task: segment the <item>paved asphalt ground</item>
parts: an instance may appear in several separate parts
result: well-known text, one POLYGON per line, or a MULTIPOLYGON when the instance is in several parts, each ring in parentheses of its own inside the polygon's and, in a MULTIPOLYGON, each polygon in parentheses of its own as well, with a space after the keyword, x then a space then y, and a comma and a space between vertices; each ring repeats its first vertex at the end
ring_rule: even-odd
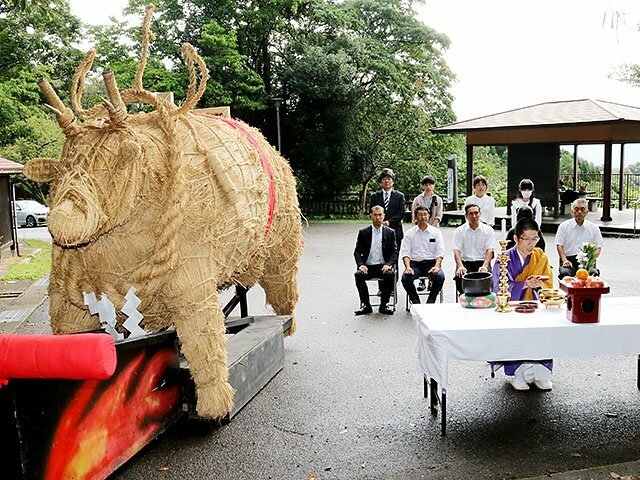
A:
MULTIPOLYGON (((200 432, 187 425, 172 429, 142 451, 113 476, 117 479, 419 479, 491 479, 536 477, 569 479, 610 478, 609 471, 627 475, 640 473, 640 394, 636 387, 636 358, 627 356, 586 359, 556 359, 553 392, 515 392, 500 374, 491 380, 488 365, 478 362, 451 361, 448 397, 448 436, 440 437, 439 418, 431 418, 416 365, 415 324, 404 308, 405 295, 400 286, 398 310, 394 316, 373 315, 356 317, 352 313, 359 306, 353 279, 355 266, 352 255, 358 223, 322 223, 305 228, 305 249, 299 277, 301 295, 297 310, 298 332, 285 341, 285 368, 227 425, 200 432)), ((600 267, 615 296, 636 295, 639 283, 637 253, 640 240, 606 238, 600 267)), ((453 260, 450 250, 453 228, 443 228, 447 250, 445 301, 454 301, 453 260)), ((250 314, 266 313, 263 294, 258 288, 250 292, 250 314)), ((32 330, 47 321, 46 301, 29 320, 32 330)), ((557 256, 553 251, 553 235, 545 235, 552 264, 557 266, 557 256)))

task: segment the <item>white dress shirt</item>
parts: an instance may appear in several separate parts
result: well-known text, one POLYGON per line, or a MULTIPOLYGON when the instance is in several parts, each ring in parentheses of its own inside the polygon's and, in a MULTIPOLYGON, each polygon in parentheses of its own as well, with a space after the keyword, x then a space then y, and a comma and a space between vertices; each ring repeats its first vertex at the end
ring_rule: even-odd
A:
POLYGON ((465 202, 465 206, 469 204, 474 204, 479 206, 481 216, 480 220, 486 224, 492 226, 495 224, 495 216, 494 212, 495 206, 495 200, 490 196, 485 194, 483 197, 479 197, 474 194, 466 198, 465 202))
POLYGON ((417 226, 410 229, 405 233, 400 252, 400 258, 408 257, 412 261, 434 260, 439 257, 444 258, 445 251, 443 237, 441 231, 437 228, 429 225, 423 231, 417 226))
POLYGON ((578 251, 582 249, 584 243, 593 243, 598 248, 602 248, 603 238, 598 226, 588 220, 584 220, 583 225, 579 226, 576 221, 572 218, 561 223, 558 228, 555 239, 555 245, 563 245, 566 256, 572 256, 577 255, 578 251))
POLYGON ((366 263, 368 265, 377 265, 384 264, 384 259, 382 247, 382 226, 378 229, 372 225, 371 227, 372 233, 371 246, 369 254, 366 263))
POLYGON ((497 249, 497 243, 495 239, 495 235, 493 229, 487 225, 481 222, 475 230, 471 228, 468 221, 455 229, 453 237, 453 249, 458 250, 461 254, 462 261, 481 261, 485 260, 487 250, 493 250, 497 249))
POLYGON ((541 228, 542 216, 542 210, 543 208, 538 198, 534 198, 532 201, 526 202, 522 199, 518 197, 512 203, 512 227, 515 227, 517 220, 517 213, 520 208, 525 205, 529 206, 534 212, 534 219, 538 225, 539 228, 541 228))

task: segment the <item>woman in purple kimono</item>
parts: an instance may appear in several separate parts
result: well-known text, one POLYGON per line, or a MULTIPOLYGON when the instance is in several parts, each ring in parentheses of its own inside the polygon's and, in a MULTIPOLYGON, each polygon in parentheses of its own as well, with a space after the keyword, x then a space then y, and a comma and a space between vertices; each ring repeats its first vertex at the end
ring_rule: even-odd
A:
MULTIPOLYGON (((548 259, 543 251, 535 246, 539 239, 537 223, 533 219, 523 218, 516 224, 514 236, 515 247, 505 251, 509 259, 507 266, 508 282, 511 295, 510 299, 514 301, 525 300, 537 300, 537 291, 542 287, 552 288, 553 284, 551 268, 548 259)), ((491 362, 493 372, 503 366, 506 375, 510 377, 511 384, 517 390, 529 390, 529 384, 532 383, 541 390, 552 390, 551 374, 553 365, 552 359, 541 361, 519 361, 491 362)), ((500 264, 496 260, 493 270, 494 291, 499 291, 500 264)))

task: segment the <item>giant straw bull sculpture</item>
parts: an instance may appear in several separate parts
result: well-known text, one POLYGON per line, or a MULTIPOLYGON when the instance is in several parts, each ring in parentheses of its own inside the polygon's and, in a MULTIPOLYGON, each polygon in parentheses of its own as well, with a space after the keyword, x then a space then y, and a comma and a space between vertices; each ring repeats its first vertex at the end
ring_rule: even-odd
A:
POLYGON ((198 391, 197 411, 203 417, 220 418, 233 406, 233 390, 228 383, 224 319, 217 291, 234 283, 249 286, 258 281, 266 293, 266 300, 278 314, 292 314, 298 297, 296 279, 301 247, 301 223, 293 175, 287 162, 269 145, 260 133, 240 122, 216 117, 199 115, 191 111, 203 94, 208 76, 207 67, 190 44, 183 45, 182 50, 190 74, 189 93, 179 107, 142 87, 142 78, 148 55, 151 8, 147 10, 143 30, 142 55, 133 88, 119 91, 113 74, 107 71, 103 75, 109 101, 85 111, 80 103, 85 77, 93 62, 94 52, 89 52, 73 77, 71 96, 72 110, 66 107, 44 78, 38 84, 66 137, 61 159, 36 158, 27 163, 24 174, 33 181, 50 183, 50 213, 48 223, 53 240, 52 267, 49 289, 51 322, 54 333, 70 333, 97 329, 99 322, 84 305, 83 292, 106 294, 119 311, 131 286, 135 287, 142 302, 139 308, 147 331, 174 324, 198 391), (143 103, 156 107, 151 113, 128 114, 126 104, 143 103))

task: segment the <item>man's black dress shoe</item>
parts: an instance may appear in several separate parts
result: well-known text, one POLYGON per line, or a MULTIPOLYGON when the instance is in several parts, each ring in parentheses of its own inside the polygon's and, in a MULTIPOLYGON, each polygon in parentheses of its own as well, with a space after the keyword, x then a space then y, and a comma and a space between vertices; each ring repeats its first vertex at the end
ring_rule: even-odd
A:
POLYGON ((417 291, 422 291, 426 290, 427 286, 426 285, 425 279, 421 279, 419 282, 417 289, 417 291))
POLYGON ((371 305, 363 305, 360 309, 355 311, 354 313, 356 316, 361 315, 372 313, 373 310, 372 309, 371 305))
POLYGON ((394 313, 394 311, 392 309, 385 305, 381 306, 380 305, 379 312, 380 313, 388 315, 393 315, 394 313))

